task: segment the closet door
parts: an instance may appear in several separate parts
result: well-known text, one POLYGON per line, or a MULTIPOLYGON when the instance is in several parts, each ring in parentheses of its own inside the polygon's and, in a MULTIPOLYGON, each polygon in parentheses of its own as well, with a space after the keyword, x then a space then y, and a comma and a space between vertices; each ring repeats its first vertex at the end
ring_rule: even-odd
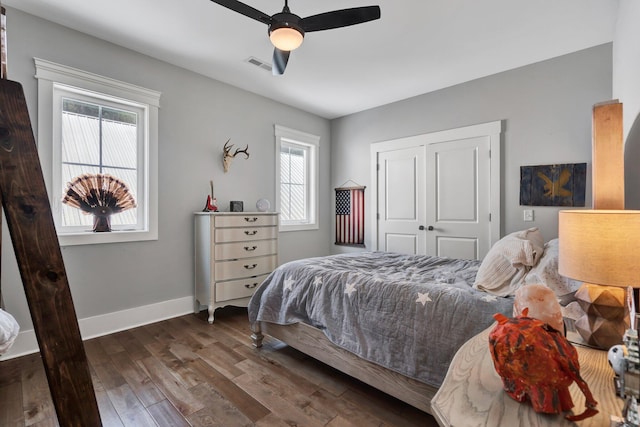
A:
POLYGON ((477 137, 430 144, 426 146, 427 157, 426 214, 427 232, 426 241, 426 253, 443 257, 470 259, 481 259, 489 251, 491 238, 490 207, 490 146, 488 137, 477 137))
POLYGON ((463 259, 482 259, 500 235, 500 136, 502 127, 499 121, 372 144, 372 180, 376 190, 373 249, 414 254, 422 254, 463 259))
POLYGON ((411 254, 425 254, 426 248, 425 242, 426 234, 419 229, 425 220, 425 146, 418 146, 403 149, 381 152, 378 157, 378 210, 379 215, 378 226, 378 250, 411 254))

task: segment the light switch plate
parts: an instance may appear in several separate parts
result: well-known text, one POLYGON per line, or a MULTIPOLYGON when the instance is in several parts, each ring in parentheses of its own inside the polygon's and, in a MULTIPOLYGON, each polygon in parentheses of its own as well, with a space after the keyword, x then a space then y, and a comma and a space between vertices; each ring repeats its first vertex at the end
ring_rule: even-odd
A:
POLYGON ((523 211, 523 220, 526 222, 530 222, 534 221, 534 211, 530 209, 528 209, 523 211))

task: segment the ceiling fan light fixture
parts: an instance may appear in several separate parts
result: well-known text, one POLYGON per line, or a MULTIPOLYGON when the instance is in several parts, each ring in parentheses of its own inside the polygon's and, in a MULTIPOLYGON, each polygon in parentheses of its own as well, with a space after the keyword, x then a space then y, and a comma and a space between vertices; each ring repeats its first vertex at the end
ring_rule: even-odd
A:
POLYGON ((270 30, 269 37, 273 45, 278 49, 284 51, 291 51, 297 49, 302 44, 304 37, 304 33, 294 27, 284 25, 270 30))

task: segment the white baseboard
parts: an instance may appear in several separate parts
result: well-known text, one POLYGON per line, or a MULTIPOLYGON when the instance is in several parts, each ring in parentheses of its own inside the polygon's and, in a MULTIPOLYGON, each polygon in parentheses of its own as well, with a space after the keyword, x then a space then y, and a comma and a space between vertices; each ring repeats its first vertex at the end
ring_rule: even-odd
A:
MULTIPOLYGON (((101 336, 179 316, 193 312, 194 306, 194 297, 185 297, 149 305, 82 319, 78 321, 82 338, 84 340, 101 336)), ((38 352, 39 348, 34 329, 21 331, 9 351, 0 357, 0 361, 6 360, 33 353, 38 352)))

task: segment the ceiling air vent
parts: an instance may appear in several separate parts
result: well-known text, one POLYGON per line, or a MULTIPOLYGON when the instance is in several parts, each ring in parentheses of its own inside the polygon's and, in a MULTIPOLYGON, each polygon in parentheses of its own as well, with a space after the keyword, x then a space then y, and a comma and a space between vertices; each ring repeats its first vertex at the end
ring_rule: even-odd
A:
POLYGON ((254 57, 250 57, 245 60, 249 63, 265 70, 269 71, 273 70, 271 64, 265 62, 258 59, 254 57))

